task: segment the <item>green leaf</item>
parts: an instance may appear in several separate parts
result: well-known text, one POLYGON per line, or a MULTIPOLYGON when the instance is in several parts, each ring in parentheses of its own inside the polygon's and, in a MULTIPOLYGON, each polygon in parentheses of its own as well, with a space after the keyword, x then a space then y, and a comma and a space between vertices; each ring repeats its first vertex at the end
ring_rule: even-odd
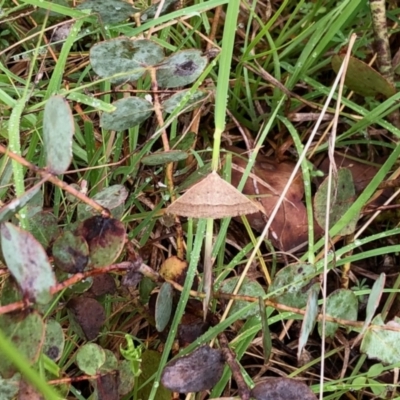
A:
POLYGON ((58 221, 54 214, 50 212, 46 211, 41 211, 33 215, 30 219, 30 232, 46 250, 49 246, 49 244, 55 240, 59 233, 58 221))
MULTIPOLYGON (((395 94, 396 94, 396 89, 384 76, 362 61, 353 57, 350 57, 349 63, 345 79, 345 85, 355 92, 364 96, 375 96, 378 94, 382 94, 389 98, 395 94)), ((343 55, 335 55, 332 59, 332 67, 337 74, 345 56, 343 55)))
POLYGON ((100 371, 101 373, 105 373, 115 371, 118 369, 118 361, 115 355, 112 351, 107 349, 103 349, 104 352, 106 357, 104 364, 101 366, 100 371))
POLYGON ((23 292, 31 301, 35 301, 40 304, 45 304, 49 302, 52 296, 50 290, 56 283, 54 274, 45 251, 38 241, 29 233, 9 223, 5 223, 1 225, 1 245, 4 258, 8 268, 23 292))
POLYGON ((0 222, 6 222, 30 201, 39 192, 41 188, 43 183, 40 182, 27 191, 20 197, 14 199, 5 205, 0 208, 0 222))
MULTIPOLYGON (((25 316, 19 314, 12 314, 0 315, 0 329, 13 343, 18 349, 21 355, 27 358, 30 364, 36 363, 41 351, 45 332, 44 324, 40 315, 33 311, 32 313, 25 316)), ((4 378, 11 378, 17 370, 8 358, 0 351, 0 375, 4 378)))
MULTIPOLYGON (((160 362, 161 358, 161 354, 159 352, 152 350, 145 350, 142 355, 142 360, 141 364, 142 374, 139 375, 138 382, 139 387, 138 394, 138 398, 144 399, 148 399, 151 391, 152 386, 152 382, 149 380, 158 369, 160 362), (147 382, 147 383, 144 387, 143 385, 147 382)), ((171 392, 167 389, 162 386, 160 386, 157 392, 157 400, 171 400, 171 392)))
POLYGON ((20 381, 21 379, 20 374, 15 374, 12 378, 8 379, 4 379, 0 377, 0 398, 3 400, 11 400, 15 398, 19 390, 20 381))
POLYGON ((388 330, 383 329, 386 327, 393 327, 399 329, 400 327, 400 318, 396 317, 385 325, 380 314, 373 319, 371 327, 369 326, 362 341, 360 351, 367 354, 369 358, 376 359, 386 364, 394 364, 400 362, 400 350, 399 346, 400 336, 400 331, 388 330))
POLYGON ((52 250, 55 265, 59 268, 66 272, 71 273, 83 272, 88 264, 89 258, 89 248, 87 242, 83 237, 70 231, 65 231, 58 237, 54 243, 52 250))
POLYGON ((112 24, 122 22, 128 19, 132 15, 141 10, 133 7, 132 4, 119 0, 87 0, 75 7, 80 10, 89 10, 93 13, 99 14, 101 21, 105 24, 112 24))
MULTIPOLYGON (((337 179, 333 176, 332 183, 330 205, 330 212, 329 229, 335 225, 352 205, 355 199, 355 189, 351 171, 345 167, 338 170, 337 179)), ((326 208, 328 192, 328 178, 326 178, 318 189, 314 199, 315 213, 315 217, 318 223, 323 229, 325 228, 326 208)), ((356 213, 346 227, 343 228, 340 232, 341 235, 347 235, 353 233, 360 215, 356 213)))
MULTIPOLYGON (((261 285, 257 281, 248 279, 246 276, 238 292, 238 295, 247 296, 257 297, 261 296, 261 297, 265 296, 265 292, 261 285)), ((234 290, 239 280, 239 277, 234 277, 223 281, 220 287, 220 291, 224 293, 233 293, 234 290)), ((246 301, 235 301, 232 306, 228 316, 233 314, 249 305, 246 301)), ((243 313, 240 317, 242 319, 246 319, 259 313, 259 309, 254 307, 247 311, 243 313)))
POLYGON ((125 245, 125 241, 126 233, 124 225, 118 220, 111 218, 104 218, 100 216, 96 216, 85 220, 79 226, 76 233, 84 237, 89 247, 89 255, 90 259, 89 266, 92 268, 98 268, 110 265, 119 257, 125 245))
POLYGON ((298 354, 297 352, 298 359, 300 359, 302 351, 308 340, 309 336, 314 328, 314 327, 318 313, 318 300, 319 286, 314 285, 309 292, 307 303, 306 310, 304 317, 300 334, 298 348, 298 354))
POLYGON ((51 359, 55 361, 59 360, 62 355, 65 343, 65 339, 63 330, 59 322, 53 319, 49 319, 46 324, 45 334, 45 338, 43 346, 43 353, 47 355, 51 359))
POLYGON ((171 315, 173 302, 173 288, 171 284, 167 282, 164 282, 161 287, 157 299, 155 309, 155 317, 156 327, 157 331, 161 332, 165 329, 168 324, 171 315))
POLYGON ((165 112, 170 113, 174 112, 177 107, 180 106, 181 102, 185 101, 185 105, 183 111, 188 112, 201 105, 203 100, 210 94, 204 90, 197 90, 190 95, 190 89, 186 89, 178 92, 167 99, 160 103, 165 112))
POLYGON ((133 375, 131 370, 130 363, 128 360, 122 360, 121 362, 120 360, 118 367, 119 375, 119 379, 118 392, 120 396, 124 396, 128 394, 133 388, 135 382, 134 375, 133 375))
MULTIPOLYGON (((338 289, 329 295, 326 300, 326 314, 332 317, 336 318, 349 320, 356 321, 358 312, 358 299, 354 292, 350 290, 346 289, 338 289)), ((337 323, 333 322, 327 321, 325 327, 325 333, 326 337, 334 337, 339 326, 337 323)), ((318 332, 322 338, 322 323, 323 322, 319 321, 318 326, 318 332)))
POLYGON ((103 349, 98 345, 93 343, 89 343, 84 345, 77 351, 76 360, 78 366, 81 371, 88 375, 96 375, 97 372, 100 371, 101 366, 105 363, 106 359, 106 355, 103 349))
MULTIPOLYGON (((128 196, 128 191, 125 186, 117 184, 116 185, 112 185, 103 189, 99 192, 94 195, 93 199, 102 206, 108 209, 112 214, 114 218, 118 219, 122 217, 124 211, 124 207, 125 201, 128 196)), ((91 206, 84 204, 78 204, 78 219, 83 220, 96 215, 96 213, 91 206)))
MULTIPOLYGON (((141 21, 145 22, 146 21, 154 18, 157 11, 161 3, 161 1, 157 1, 159 2, 153 4, 142 12, 141 15, 141 21)), ((160 13, 159 16, 164 15, 165 13, 173 11, 173 8, 176 3, 178 3, 178 0, 165 0, 160 13)))
POLYGON ((305 263, 300 264, 292 264, 285 267, 278 271, 273 281, 268 290, 268 293, 272 294, 271 298, 278 303, 287 305, 291 307, 302 308, 306 306, 308 297, 308 291, 311 289, 305 290, 310 284, 310 282, 316 274, 315 266, 305 263))
POLYGON ((53 96, 48 99, 45 106, 43 120, 43 138, 46 155, 46 161, 48 169, 55 174, 63 174, 69 167, 72 157, 72 139, 75 131, 72 113, 68 103, 62 96, 53 96))
POLYGON ((117 108, 113 113, 102 113, 100 120, 100 124, 102 128, 110 130, 120 131, 128 129, 138 125, 150 117, 154 109, 153 105, 148 101, 144 99, 136 97, 132 97, 119 100, 112 104, 117 108))
POLYGON ((189 49, 178 52, 172 55, 159 65, 157 66, 156 77, 158 86, 162 88, 171 88, 188 85, 196 80, 201 74, 205 68, 208 62, 207 57, 202 55, 201 50, 189 49))
POLYGON ((145 156, 140 161, 145 165, 153 166, 166 164, 172 162, 176 162, 184 160, 189 156, 186 152, 178 150, 172 150, 168 151, 160 152, 155 153, 145 156))
POLYGON ((123 76, 111 78, 111 83, 118 84, 128 81, 134 81, 140 78, 145 72, 148 67, 160 63, 164 57, 164 53, 162 47, 155 43, 146 39, 132 40, 121 37, 116 39, 105 41, 95 45, 90 50, 90 62, 94 71, 101 77, 111 77, 117 74, 125 73, 123 76))

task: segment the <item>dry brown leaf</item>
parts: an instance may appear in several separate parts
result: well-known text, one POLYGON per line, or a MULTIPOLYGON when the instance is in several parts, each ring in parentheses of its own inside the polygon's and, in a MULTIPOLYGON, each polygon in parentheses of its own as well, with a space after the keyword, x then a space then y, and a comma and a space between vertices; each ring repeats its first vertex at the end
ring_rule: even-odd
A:
MULTIPOLYGON (((288 251, 307 241, 308 237, 308 225, 306 208, 302 201, 304 193, 303 182, 300 174, 298 174, 291 186, 271 226, 269 237, 274 246, 284 251, 288 251)), ((257 197, 265 210, 267 218, 270 216, 296 164, 286 161, 278 163, 274 159, 258 154, 253 170, 244 187, 243 193, 257 197)), ((233 156, 232 180, 232 184, 237 187, 242 177, 242 172, 247 165, 247 161, 244 156, 233 156)), ((253 229, 261 232, 265 228, 266 221, 260 212, 247 216, 249 222, 253 229)), ((244 150, 234 147, 227 148, 235 154, 243 154, 244 150)), ((321 233, 319 227, 315 226, 315 230, 317 235, 321 233)))

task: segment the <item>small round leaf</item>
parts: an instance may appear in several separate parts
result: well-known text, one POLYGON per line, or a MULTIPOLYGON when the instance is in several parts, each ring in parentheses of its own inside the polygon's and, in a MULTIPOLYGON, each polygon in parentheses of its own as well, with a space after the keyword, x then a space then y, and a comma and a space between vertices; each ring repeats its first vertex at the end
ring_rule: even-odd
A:
POLYGON ((106 359, 106 355, 103 349, 98 345, 93 343, 89 343, 82 346, 78 351, 76 357, 77 364, 81 371, 88 375, 95 375, 100 370, 101 366, 105 363, 106 359))
POLYGON ((89 261, 89 249, 86 240, 81 236, 77 235, 70 231, 66 231, 61 234, 54 243, 52 250, 55 265, 59 268, 66 272, 71 273, 83 272, 89 261))
MULTIPOLYGON (((99 192, 94 195, 93 198, 97 203, 106 208, 112 213, 113 217, 118 219, 122 217, 124 211, 124 207, 125 201, 128 196, 128 191, 125 186, 118 184, 112 185, 103 189, 99 192)), ((95 212, 91 206, 84 204, 78 204, 78 219, 81 220, 86 219, 95 215, 95 212)))
MULTIPOLYGON (((25 317, 20 314, 6 314, 0 316, 0 329, 3 333, 18 349, 19 353, 27 358, 28 362, 32 364, 36 362, 41 351, 43 343, 45 330, 42 318, 39 314, 33 312, 25 317)), ((11 378, 17 370, 12 362, 0 351, 0 375, 4 378, 11 378)))
POLYGON ((157 66, 156 77, 159 87, 166 88, 171 88, 188 85, 196 80, 201 75, 207 64, 208 60, 206 56, 203 56, 201 50, 189 49, 178 52, 169 57, 161 64, 157 66))
POLYGON ((129 97, 117 101, 113 104, 117 109, 111 113, 104 113, 101 115, 100 124, 104 129, 119 131, 128 129, 138 125, 150 117, 154 109, 152 104, 146 100, 136 97, 129 97))
POLYGON ((44 109, 43 124, 43 140, 46 153, 46 161, 48 169, 55 174, 63 174, 69 167, 72 157, 72 139, 75 131, 72 113, 68 103, 62 96, 52 96, 47 101, 44 109))
POLYGON ((76 233, 84 237, 89 246, 89 255, 90 259, 89 266, 93 268, 97 268, 107 266, 113 263, 118 257, 124 247, 126 234, 125 228, 121 221, 111 218, 104 218, 100 216, 94 216, 83 221, 79 226, 76 233))
POLYGON ((140 78, 145 72, 147 67, 157 64, 163 60, 164 54, 162 47, 152 41, 144 39, 135 40, 131 40, 127 38, 121 37, 116 39, 105 41, 91 47, 90 52, 90 62, 94 71, 101 77, 111 77, 116 74, 125 73, 124 76, 111 78, 111 82, 117 84, 129 81, 134 81, 140 78))
POLYGON ((133 5, 124 1, 118 0, 104 0, 100 1, 96 0, 87 0, 77 6, 76 8, 82 10, 86 10, 88 9, 95 13, 99 14, 101 19, 103 23, 107 24, 111 24, 125 21, 132 15, 140 10, 131 6, 133 5))
POLYGON ((306 306, 308 297, 308 293, 311 288, 304 290, 305 288, 309 286, 311 280, 315 275, 315 267, 310 264, 303 263, 301 264, 295 264, 289 265, 283 268, 276 274, 274 279, 267 292, 272 294, 272 299, 278 303, 287 305, 291 307, 302 308, 306 306))
MULTIPOLYGON (((261 296, 261 297, 265 296, 265 292, 261 285, 256 281, 245 278, 238 293, 240 295, 250 296, 257 297, 261 296)), ((224 281, 220 287, 221 292, 228 293, 232 293, 237 285, 239 279, 238 277, 234 277, 224 281)), ((230 315, 248 306, 248 303, 244 301, 235 301, 230 311, 230 315)), ((260 310, 256 307, 253 307, 246 312, 241 315, 239 319, 245 319, 251 316, 258 315, 260 310)))

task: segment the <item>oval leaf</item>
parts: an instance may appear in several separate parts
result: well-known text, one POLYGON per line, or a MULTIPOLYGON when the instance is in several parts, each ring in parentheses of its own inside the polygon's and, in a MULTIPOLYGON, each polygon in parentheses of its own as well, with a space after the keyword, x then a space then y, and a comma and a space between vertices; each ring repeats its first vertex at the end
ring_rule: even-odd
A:
POLYGON ((69 167, 72 157, 72 139, 75 131, 72 113, 68 103, 62 96, 52 96, 47 101, 44 109, 43 124, 43 138, 46 155, 46 163, 49 170, 55 174, 63 174, 69 167))
POLYGON ((100 125, 105 129, 119 131, 128 129, 138 125, 150 117, 154 109, 152 104, 146 100, 136 97, 132 97, 119 100, 112 104, 117 108, 113 113, 103 113, 100 120, 100 125))
POLYGON ((7 204, 1 207, 0 212, 0 222, 6 222, 30 201, 40 190, 42 186, 43 182, 40 182, 34 186, 30 189, 26 191, 23 195, 19 197, 14 199, 7 204))
MULTIPOLYGON (((378 72, 362 61, 353 57, 350 57, 345 79, 345 84, 353 91, 364 96, 374 96, 380 93, 388 97, 390 97, 396 93, 395 87, 385 78, 378 72)), ((337 74, 345 56, 343 55, 335 55, 332 59, 332 67, 337 74)))
MULTIPOLYGON (((329 295, 326 301, 326 314, 332 317, 349 320, 356 321, 358 312, 358 301, 357 297, 353 291, 346 289, 338 289, 329 295)), ((325 333, 326 337, 334 337, 339 326, 338 324, 334 322, 326 321, 325 328, 325 333)), ((322 335, 322 323, 323 322, 319 321, 318 326, 318 331, 321 337, 322 335)))
POLYGON ((162 332, 166 327, 169 321, 171 315, 173 300, 173 289, 172 285, 167 282, 164 282, 161 287, 159 293, 157 297, 155 309, 155 317, 156 327, 157 331, 162 332))
POLYGON ((144 165, 148 165, 153 166, 166 164, 172 162, 176 162, 184 160, 189 156, 186 152, 178 150, 169 150, 171 151, 160 152, 154 153, 150 155, 145 156, 140 160, 144 165))
MULTIPOLYGON (((44 338, 44 324, 40 315, 34 312, 23 318, 20 314, 10 315, 9 314, 0 316, 0 329, 17 348, 20 354, 27 358, 30 365, 36 362, 41 351, 44 338)), ((11 378, 17 370, 13 364, 0 350, 0 375, 4 378, 11 378)))
POLYGON ((196 80, 201 74, 205 68, 208 62, 207 57, 202 55, 201 50, 189 49, 178 52, 169 57, 161 64, 157 66, 156 77, 158 86, 164 88, 171 88, 188 85, 196 80))
POLYGON ((310 264, 305 263, 303 264, 295 264, 289 265, 281 269, 275 276, 274 280, 268 289, 268 293, 272 294, 272 299, 278 303, 284 304, 291 307, 302 308, 306 306, 308 295, 308 290, 303 290, 310 285, 310 281, 312 280, 316 273, 315 267, 310 264))
MULTIPOLYGON (((352 205, 355 199, 355 189, 352 175, 350 170, 346 168, 339 168, 337 175, 337 179, 333 178, 331 192, 329 220, 329 229, 335 225, 352 205)), ((326 178, 319 187, 314 199, 315 213, 315 217, 320 227, 324 229, 325 225, 327 199, 328 193, 328 178, 326 178)), ((347 235, 353 233, 360 215, 356 213, 348 224, 340 232, 341 235, 347 235)))
MULTIPOLYGON (((265 292, 261 285, 255 280, 251 280, 246 277, 243 282, 238 292, 238 295, 250 296, 254 297, 265 296, 265 292)), ((232 293, 234 290, 239 280, 239 277, 234 277, 224 281, 220 287, 221 292, 228 293, 232 293)), ((235 301, 229 313, 229 315, 233 314, 249 305, 244 301, 235 301)), ((252 307, 240 316, 240 319, 245 319, 251 316, 259 315, 259 311, 258 307, 252 307)))
MULTIPOLYGON (((125 186, 117 184, 116 185, 112 185, 103 189, 99 192, 94 195, 93 199, 102 206, 108 209, 112 213, 113 217, 118 219, 122 217, 124 211, 124 207, 125 201, 128 196, 128 191, 125 186)), ((84 204, 78 204, 78 219, 82 220, 86 219, 95 215, 95 212, 91 206, 84 204)))
POLYGON ((20 287, 24 294, 28 296, 30 300, 44 305, 50 301, 52 296, 50 290, 56 283, 54 274, 45 251, 38 241, 29 233, 9 223, 4 223, 1 227, 1 242, 2 252, 8 268, 20 287))
POLYGON ((43 348, 43 353, 47 355, 51 359, 55 361, 59 360, 63 352, 65 341, 64 333, 60 324, 56 320, 50 319, 46 322, 45 338, 43 348))
POLYGON ((106 357, 104 350, 98 345, 93 343, 89 343, 82 346, 77 352, 76 359, 79 369, 83 372, 88 375, 95 375, 100 370, 101 366, 105 363, 106 357))
POLYGON ((314 327, 318 313, 318 299, 319 287, 313 286, 309 293, 306 310, 303 321, 300 335, 299 340, 297 357, 300 361, 302 351, 307 342, 310 335, 314 327))
POLYGON ((202 101, 208 96, 207 92, 203 90, 197 90, 190 95, 190 89, 186 89, 179 92, 173 95, 169 98, 161 103, 161 105, 166 113, 170 113, 174 112, 176 108, 182 105, 183 107, 183 111, 186 112, 193 110, 197 106, 201 105, 202 101))
POLYGON ((71 273, 83 272, 89 261, 89 249, 86 241, 81 235, 77 235, 70 231, 65 231, 54 243, 52 250, 55 265, 59 268, 66 272, 71 273))
POLYGON ((50 212, 46 211, 41 211, 33 215, 29 220, 31 233, 46 250, 49 246, 49 244, 55 240, 59 233, 58 221, 56 216, 50 212))
POLYGON ((94 216, 83 221, 79 226, 76 233, 84 237, 89 247, 89 255, 90 259, 89 266, 93 268, 97 268, 111 265, 119 256, 125 244, 126 231, 122 222, 112 218, 104 218, 100 216, 94 216))
POLYGON ((116 39, 105 41, 91 47, 90 52, 90 62, 94 71, 101 77, 111 77, 116 74, 125 73, 123 76, 111 78, 111 82, 117 84, 129 81, 134 81, 140 78, 145 72, 147 67, 160 63, 164 57, 164 53, 162 47, 152 41, 144 39, 136 40, 132 40, 121 37, 116 39))
POLYGON ((100 1, 96 0, 87 0, 77 6, 76 8, 82 10, 90 10, 94 13, 99 14, 100 17, 103 23, 107 24, 111 24, 125 21, 132 15, 139 11, 130 4, 120 0, 104 0, 100 1))
POLYGON ((122 360, 119 362, 118 369, 118 392, 120 396, 124 396, 131 392, 135 382, 135 380, 131 367, 131 362, 127 360, 122 360))

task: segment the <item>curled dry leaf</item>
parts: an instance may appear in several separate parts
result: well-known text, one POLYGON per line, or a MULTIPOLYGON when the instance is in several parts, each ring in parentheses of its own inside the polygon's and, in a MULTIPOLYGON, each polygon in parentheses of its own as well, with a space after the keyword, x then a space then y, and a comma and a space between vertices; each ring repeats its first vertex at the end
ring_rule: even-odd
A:
POLYGON ((268 378, 262 382, 257 384, 252 390, 251 395, 257 400, 316 400, 317 398, 315 395, 305 383, 293 379, 285 378, 277 378, 268 378))
MULTIPOLYGON (((288 251, 307 241, 308 237, 308 225, 306 208, 302 201, 304 193, 302 178, 300 174, 295 178, 287 193, 285 200, 279 209, 272 223, 268 238, 272 241, 274 246, 284 251, 288 251)), ((242 193, 258 197, 259 201, 265 210, 267 219, 271 214, 293 170, 295 164, 287 161, 277 163, 274 159, 258 154, 252 173, 247 180, 242 193)), ((243 172, 247 165, 247 161, 244 156, 233 156, 232 181, 232 185, 237 186, 242 178, 243 172)), ((264 229, 266 222, 265 216, 260 213, 256 213, 248 216, 247 217, 252 228, 260 232, 264 229)), ((236 154, 242 154, 243 150, 232 146, 227 149, 236 154)), ((316 235, 322 234, 320 228, 316 225, 315 230, 316 235)))
POLYGON ((221 350, 213 349, 206 345, 198 348, 190 354, 179 358, 168 363, 162 374, 161 383, 167 388, 173 391, 182 393, 197 392, 210 389, 217 383, 222 375, 224 364, 221 350))

